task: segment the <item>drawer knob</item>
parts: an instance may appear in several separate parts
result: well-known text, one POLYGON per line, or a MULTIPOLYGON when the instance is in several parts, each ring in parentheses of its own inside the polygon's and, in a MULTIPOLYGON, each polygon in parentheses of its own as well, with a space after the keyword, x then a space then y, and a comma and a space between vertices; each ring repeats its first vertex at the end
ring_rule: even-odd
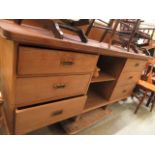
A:
POLYGON ((133 77, 134 76, 129 76, 128 79, 132 79, 133 77))
POLYGON ((124 93, 125 93, 128 91, 126 90, 121 91, 124 93))
POLYGON ((66 87, 66 85, 64 84, 55 84, 53 87, 56 89, 62 89, 66 87))
POLYGON ((135 67, 138 67, 139 65, 139 63, 137 63, 136 62, 135 67))
POLYGON ((63 113, 63 110, 58 110, 53 112, 52 112, 51 116, 55 116, 60 115, 63 113))
POLYGON ((61 64, 65 66, 67 65, 70 66, 68 65, 73 65, 75 63, 72 61, 61 61, 61 64))

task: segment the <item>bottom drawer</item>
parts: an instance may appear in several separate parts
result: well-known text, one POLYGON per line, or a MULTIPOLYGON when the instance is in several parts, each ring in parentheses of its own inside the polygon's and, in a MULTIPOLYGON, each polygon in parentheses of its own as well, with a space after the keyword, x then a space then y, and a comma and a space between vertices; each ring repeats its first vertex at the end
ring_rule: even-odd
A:
POLYGON ((135 84, 129 84, 131 85, 119 86, 115 87, 110 99, 117 99, 125 97, 131 95, 132 92, 135 86, 135 84))
POLYGON ((86 100, 86 96, 81 96, 83 97, 78 97, 61 101, 56 102, 42 105, 24 109, 20 110, 16 110, 16 119, 15 130, 15 134, 24 134, 26 133, 34 130, 51 124, 68 118, 79 114, 82 112, 86 100))

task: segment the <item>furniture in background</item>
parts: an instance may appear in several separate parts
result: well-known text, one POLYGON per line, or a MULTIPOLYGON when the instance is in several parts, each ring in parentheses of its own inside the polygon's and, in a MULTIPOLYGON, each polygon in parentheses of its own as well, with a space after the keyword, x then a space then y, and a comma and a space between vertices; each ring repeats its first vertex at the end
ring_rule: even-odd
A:
POLYGON ((87 37, 88 35, 89 37, 89 34, 92 30, 93 27, 98 29, 102 29, 103 31, 102 35, 99 41, 102 42, 104 42, 104 40, 106 37, 108 33, 109 30, 111 34, 110 37, 112 41, 113 38, 117 28, 118 22, 117 20, 111 19, 108 23, 100 19, 92 19, 89 24, 87 28, 85 33, 87 37), (100 26, 96 24, 95 24, 97 20, 102 23, 102 27, 100 24, 100 26))
POLYGON ((62 122, 63 127, 67 133, 72 134, 76 133, 92 125, 110 113, 110 111, 107 107, 111 104, 126 98, 131 95, 134 88, 141 75, 146 63, 150 57, 144 55, 128 52, 123 49, 112 46, 109 48, 107 43, 100 42, 89 39, 87 43, 82 43, 80 39, 77 36, 69 34, 64 34, 64 39, 57 39, 52 32, 44 27, 44 22, 39 23, 34 20, 26 20, 20 25, 8 20, 0 20, 0 56, 2 72, 1 77, 2 84, 1 87, 2 93, 4 97, 5 111, 10 134, 24 134, 48 125, 58 122, 62 122), (97 67, 100 68, 99 75, 93 77, 94 72, 97 67))
MULTIPOLYGON (((75 33, 77 35, 78 35, 82 42, 87 43, 88 40, 85 34, 81 28, 77 27, 78 26, 85 25, 89 24, 89 20, 87 19, 81 19, 77 21, 64 19, 54 20, 50 19, 48 20, 36 19, 35 23, 41 23, 46 22, 44 23, 45 27, 46 28, 52 31, 55 37, 59 39, 63 39, 64 38, 64 34, 62 30, 63 29, 65 29, 75 33)), ((14 21, 16 24, 21 25, 23 23, 24 19, 15 19, 14 21)))
POLYGON ((99 19, 98 20, 102 23, 101 25, 103 26, 99 26, 95 24, 96 20, 94 18, 90 23, 86 31, 86 35, 88 36, 93 27, 103 29, 103 33, 100 39, 100 42, 104 41, 108 34, 109 33, 110 33, 109 42, 108 40, 109 46, 109 47, 113 44, 120 46, 127 49, 128 53, 131 47, 132 48, 134 52, 138 53, 139 52, 137 48, 136 50, 136 46, 135 44, 139 36, 143 37, 142 36, 142 31, 140 36, 138 29, 140 25, 141 21, 140 19, 131 19, 133 20, 125 19, 113 19, 108 22, 110 23, 107 23, 99 19), (117 38, 116 36, 117 34, 117 38), (138 37, 137 36, 138 34, 138 37))
POLYGON ((150 110, 151 111, 152 111, 155 103, 155 99, 154 95, 155 91, 155 85, 153 83, 153 79, 152 81, 153 76, 154 72, 153 74, 153 70, 155 63, 155 59, 153 59, 149 61, 147 65, 146 72, 143 74, 145 74, 143 78, 145 77, 146 80, 139 80, 137 83, 137 84, 139 88, 140 94, 143 96, 139 96, 135 94, 132 96, 135 96, 137 99, 138 97, 139 103, 136 108, 134 113, 136 114, 138 111, 140 107, 144 102, 145 99, 148 98, 149 98, 149 103, 152 103, 150 110), (151 96, 147 94, 150 93, 151 93, 151 96), (149 73, 148 71, 149 69, 149 73))

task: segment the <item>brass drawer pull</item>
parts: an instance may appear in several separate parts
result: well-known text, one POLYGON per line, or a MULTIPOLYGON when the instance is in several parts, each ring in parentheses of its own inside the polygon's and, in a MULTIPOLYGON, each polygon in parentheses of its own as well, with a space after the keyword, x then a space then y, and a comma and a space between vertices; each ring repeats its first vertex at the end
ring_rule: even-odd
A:
POLYGON ((126 93, 127 91, 128 90, 123 90, 122 93, 126 93))
POLYGON ((137 67, 141 64, 137 63, 133 66, 137 67))
POLYGON ((129 76, 128 79, 132 79, 133 77, 134 76, 129 76))
POLYGON ((71 65, 74 65, 74 62, 72 61, 61 61, 61 64, 64 65, 69 65, 67 66, 71 65))
POLYGON ((62 89, 66 87, 66 85, 64 84, 57 84, 53 86, 55 89, 62 89))
POLYGON ((52 112, 51 116, 55 116, 60 115, 63 113, 63 110, 58 110, 53 112, 52 112))

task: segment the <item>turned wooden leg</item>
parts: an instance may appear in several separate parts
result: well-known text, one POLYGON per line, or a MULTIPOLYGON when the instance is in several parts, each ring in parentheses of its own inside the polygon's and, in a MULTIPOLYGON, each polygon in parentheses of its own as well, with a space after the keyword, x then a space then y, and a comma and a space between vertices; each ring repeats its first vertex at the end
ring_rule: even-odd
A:
POLYGON ((79 115, 75 117, 75 122, 79 120, 81 117, 81 115, 79 115))
MULTIPOLYGON (((6 118, 4 115, 4 119, 3 117, 4 129, 4 134, 9 135, 10 134, 9 131, 6 119, 6 118)), ((3 114, 6 115, 4 113, 4 112, 3 110, 3 114)))
POLYGON ((145 92, 139 103, 136 108, 134 113, 136 114, 138 111, 146 96, 147 92, 146 90, 145 92))

